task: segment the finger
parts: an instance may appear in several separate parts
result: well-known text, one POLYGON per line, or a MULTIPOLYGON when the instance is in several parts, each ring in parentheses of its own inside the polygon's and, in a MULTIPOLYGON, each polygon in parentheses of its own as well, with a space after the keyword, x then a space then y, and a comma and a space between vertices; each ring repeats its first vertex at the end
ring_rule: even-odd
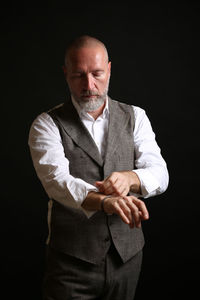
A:
POLYGON ((96 187, 98 188, 99 192, 104 193, 103 182, 104 181, 96 181, 95 184, 96 187))
POLYGON ((114 193, 118 196, 122 196, 122 197, 127 195, 128 191, 126 184, 124 184, 121 180, 117 179, 115 183, 112 188, 113 188, 114 193))
POLYGON ((102 185, 103 183, 103 181, 96 181, 95 184, 96 187, 98 187, 102 185))
POLYGON ((108 177, 108 178, 105 179, 102 183, 100 187, 100 191, 106 194, 107 195, 114 195, 119 196, 119 194, 115 191, 117 191, 117 187, 115 186, 117 186, 116 181, 118 181, 113 178, 108 177))
POLYGON ((104 188, 103 184, 102 186, 99 186, 98 188, 100 192, 106 195, 107 195, 120 196, 116 194, 115 195, 114 189, 113 191, 112 187, 105 189, 104 188))
POLYGON ((133 219, 134 219, 135 225, 138 229, 139 228, 141 227, 141 219, 139 211, 137 207, 137 206, 132 203, 131 207, 133 219))
POLYGON ((97 188, 98 188, 100 192, 105 194, 106 195, 112 195, 114 193, 112 189, 113 188, 106 187, 108 188, 105 188, 106 184, 105 185, 105 181, 97 181, 95 184, 97 188))
POLYGON ((128 194, 129 190, 129 188, 126 182, 127 181, 125 181, 121 179, 123 178, 119 177, 119 173, 115 172, 114 172, 103 181, 101 181, 97 182, 97 183, 99 190, 107 195, 121 196, 125 196, 128 194))
POLYGON ((120 198, 118 201, 119 204, 121 209, 122 209, 124 214, 125 214, 129 221, 130 222, 129 224, 132 228, 134 225, 134 223, 131 209, 130 208, 126 203, 123 198, 120 198))
POLYGON ((135 204, 137 207, 140 213, 141 218, 145 220, 149 218, 149 214, 145 204, 143 201, 133 196, 127 196, 129 197, 125 197, 128 198, 130 202, 130 198, 131 200, 131 202, 135 204))
POLYGON ((132 196, 132 200, 139 209, 141 216, 142 220, 146 220, 149 219, 149 214, 145 204, 143 201, 137 198, 132 196))
POLYGON ((119 216, 122 220, 123 222, 130 225, 130 223, 131 223, 129 219, 126 215, 123 210, 117 202, 115 205, 115 213, 119 215, 119 216))
POLYGON ((122 196, 122 197, 127 195, 129 191, 129 189, 126 184, 117 178, 116 181, 110 181, 106 188, 105 189, 106 194, 111 194, 115 196, 122 196))
POLYGON ((131 211, 132 217, 134 220, 135 226, 139 228, 141 227, 141 215, 140 215, 138 207, 132 202, 131 197, 124 197, 125 200, 127 205, 130 209, 131 211))
POLYGON ((104 203, 104 210, 108 213, 114 214, 112 213, 114 213, 118 215, 122 220, 122 221, 130 226, 130 228, 132 228, 134 227, 134 223, 131 214, 131 222, 130 220, 124 212, 122 208, 120 206, 118 202, 119 202, 119 197, 118 199, 110 197, 109 199, 108 197, 104 203))
POLYGON ((107 189, 107 188, 115 186, 117 181, 117 177, 116 177, 113 175, 109 176, 109 177, 105 179, 104 184, 104 188, 107 189))
POLYGON ((119 196, 120 195, 116 194, 114 188, 112 186, 108 186, 108 187, 104 189, 104 193, 107 195, 119 196))

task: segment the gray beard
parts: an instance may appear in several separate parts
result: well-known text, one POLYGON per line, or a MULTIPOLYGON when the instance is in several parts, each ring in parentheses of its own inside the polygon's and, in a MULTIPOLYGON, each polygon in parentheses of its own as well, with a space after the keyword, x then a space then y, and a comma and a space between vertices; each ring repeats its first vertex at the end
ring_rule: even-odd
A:
POLYGON ((96 95, 96 93, 92 91, 88 91, 82 94, 80 98, 75 96, 72 92, 72 94, 75 100, 83 111, 86 112, 91 112, 96 110, 102 106, 106 100, 108 92, 108 85, 107 87, 102 95, 97 95, 95 99, 88 99, 85 97, 83 96, 92 95, 96 95))
POLYGON ((95 99, 91 99, 86 101, 79 98, 74 97, 75 101, 79 104, 80 108, 85 112, 91 112, 96 110, 101 107, 104 103, 106 99, 106 94, 105 97, 101 96, 102 97, 98 97, 95 99))

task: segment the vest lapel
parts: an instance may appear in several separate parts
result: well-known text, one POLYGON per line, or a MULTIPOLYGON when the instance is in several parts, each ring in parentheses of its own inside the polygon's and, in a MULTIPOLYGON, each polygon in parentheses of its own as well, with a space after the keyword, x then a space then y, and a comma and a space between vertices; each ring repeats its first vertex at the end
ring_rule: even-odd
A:
POLYGON ((89 132, 82 122, 81 121, 78 114, 71 101, 64 103, 63 107, 59 114, 59 119, 64 128, 67 133, 80 148, 81 148, 92 158, 101 166, 103 165, 103 161, 101 156, 96 145, 89 132))
POLYGON ((107 148, 106 152, 105 161, 109 159, 111 157, 118 146, 120 142, 120 136, 123 135, 123 132, 127 125, 130 119, 130 115, 129 113, 122 110, 115 101, 109 98, 109 126, 107 148))

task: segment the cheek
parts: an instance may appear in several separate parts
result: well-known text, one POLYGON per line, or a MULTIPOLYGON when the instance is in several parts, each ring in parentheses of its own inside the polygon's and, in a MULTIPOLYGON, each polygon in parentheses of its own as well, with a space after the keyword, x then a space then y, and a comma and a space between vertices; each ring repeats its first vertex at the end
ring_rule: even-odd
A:
POLYGON ((107 87, 109 79, 108 77, 104 78, 98 81, 100 82, 98 84, 101 89, 102 90, 103 90, 107 87))
POLYGON ((71 91, 76 92, 76 93, 79 92, 79 91, 81 88, 80 82, 77 80, 68 80, 67 83, 71 91))

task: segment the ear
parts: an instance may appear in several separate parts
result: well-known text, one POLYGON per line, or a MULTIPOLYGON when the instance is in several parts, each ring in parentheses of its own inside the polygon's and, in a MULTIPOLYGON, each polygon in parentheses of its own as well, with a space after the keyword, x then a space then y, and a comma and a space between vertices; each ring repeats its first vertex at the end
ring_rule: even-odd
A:
POLYGON ((108 66, 109 72, 111 75, 111 61, 109 61, 108 66))

